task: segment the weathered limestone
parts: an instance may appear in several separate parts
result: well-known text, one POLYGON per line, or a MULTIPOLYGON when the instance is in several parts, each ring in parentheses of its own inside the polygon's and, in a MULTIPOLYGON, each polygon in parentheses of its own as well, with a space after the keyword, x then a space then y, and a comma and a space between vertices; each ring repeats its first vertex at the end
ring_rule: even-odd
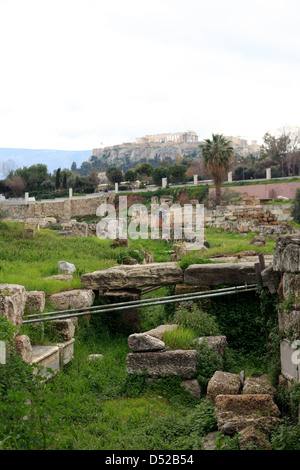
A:
POLYGON ((243 262, 239 263, 228 263, 196 264, 188 266, 184 273, 184 280, 185 284, 194 285, 204 285, 202 284, 213 286, 225 284, 230 286, 248 284, 255 284, 257 280, 254 263, 248 262, 243 262))
POLYGON ((300 273, 295 273, 285 272, 282 279, 283 295, 285 299, 289 299, 290 303, 292 303, 295 310, 296 309, 300 309, 300 273))
POLYGON ((202 342, 206 342, 208 347, 215 351, 221 356, 225 355, 224 354, 225 349, 227 345, 227 340, 226 336, 225 336, 219 335, 221 336, 210 336, 200 337, 195 340, 196 344, 201 344, 202 342))
POLYGON ((161 325, 153 329, 147 331, 146 334, 154 337, 160 339, 162 339, 163 336, 166 331, 171 331, 179 327, 178 326, 177 324, 167 324, 165 325, 161 325))
POLYGON ((26 294, 26 301, 25 308, 28 312, 33 313, 41 313, 44 311, 45 305, 45 292, 43 291, 27 291, 26 294))
POLYGON ((191 379, 189 380, 183 380, 180 385, 181 386, 188 392, 193 396, 200 400, 201 396, 201 387, 199 383, 196 379, 191 379))
POLYGON ((206 399, 209 401, 215 402, 217 396, 221 394, 231 395, 235 395, 239 394, 241 387, 241 383, 240 378, 237 374, 229 373, 231 372, 216 371, 213 376, 208 383, 206 399))
POLYGON ((31 363, 32 361, 32 346, 29 337, 26 335, 22 335, 15 337, 14 342, 15 340, 16 353, 21 356, 24 362, 31 363))
POLYGON ((145 352, 129 353, 126 358, 127 368, 127 372, 130 374, 142 374, 145 372, 150 376, 179 376, 185 379, 190 379, 194 378, 196 374, 197 354, 197 350, 169 350, 171 351, 153 352, 145 352))
POLYGON ((101 290, 112 289, 110 290, 126 289, 142 287, 150 287, 176 284, 183 281, 183 272, 181 268, 174 263, 150 263, 152 264, 129 266, 116 266, 106 270, 96 271, 92 273, 84 274, 81 278, 82 287, 95 290, 101 290))
POLYGON ((65 281, 69 281, 73 279, 73 275, 71 274, 58 274, 60 275, 55 275, 43 278, 46 280, 54 280, 65 281))
POLYGON ((59 261, 58 264, 58 272, 61 273, 72 274, 76 269, 74 264, 64 261, 59 261))
POLYGON ((130 348, 133 352, 142 352, 159 351, 167 349, 164 342, 159 339, 155 338, 155 337, 145 333, 136 333, 128 336, 128 344, 130 348))
POLYGON ((292 235, 285 235, 287 236, 282 236, 277 240, 274 251, 273 266, 274 271, 285 272, 290 272, 295 273, 300 272, 300 238, 292 235))
POLYGON ((258 430, 252 425, 243 429, 239 434, 239 446, 240 450, 263 450, 267 451, 272 450, 272 446, 270 442, 267 438, 262 432, 258 430))
POLYGON ((74 355, 74 344, 75 340, 76 339, 72 338, 67 341, 62 343, 58 343, 57 345, 59 349, 59 353, 60 363, 61 365, 65 365, 68 363, 73 359, 74 355))
POLYGON ((248 426, 253 426, 258 430, 268 435, 273 427, 281 423, 280 416, 280 412, 271 395, 267 394, 246 394, 244 395, 220 394, 215 398, 216 411, 218 430, 225 435, 232 435, 240 432, 248 426))
POLYGON ((267 375, 263 375, 258 377, 246 377, 243 385, 242 394, 268 394, 272 396, 272 398, 275 394, 275 388, 271 385, 267 375))
POLYGON ((57 372, 60 368, 60 354, 58 346, 37 346, 32 346, 32 364, 36 364, 36 365, 40 366, 41 370, 36 369, 35 373, 37 373, 43 377, 48 378, 57 372), (51 368, 52 372, 46 370, 51 368))
POLYGON ((12 284, 0 284, 0 315, 5 316, 13 325, 22 326, 22 319, 24 311, 26 300, 26 291, 24 286, 12 284))
POLYGON ((262 280, 263 286, 268 288, 271 294, 275 294, 277 291, 280 280, 280 275, 279 273, 274 271, 273 266, 271 263, 270 265, 265 268, 261 273, 262 280))
POLYGON ((74 335, 75 331, 75 326, 72 320, 70 319, 62 319, 58 320, 54 320, 52 323, 52 327, 55 333, 61 337, 64 341, 68 341, 72 339, 74 335))
POLYGON ((93 291, 88 289, 74 289, 76 290, 65 291, 53 294, 49 296, 49 300, 58 310, 62 310, 82 308, 88 307, 92 306, 94 301, 95 295, 93 291))

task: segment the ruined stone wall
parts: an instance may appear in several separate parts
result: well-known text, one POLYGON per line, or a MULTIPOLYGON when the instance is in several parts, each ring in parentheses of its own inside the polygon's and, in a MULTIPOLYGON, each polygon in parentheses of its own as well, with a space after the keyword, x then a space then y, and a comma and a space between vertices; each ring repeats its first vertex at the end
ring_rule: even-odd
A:
POLYGON ((96 214, 97 207, 105 202, 109 203, 113 203, 116 195, 112 193, 106 193, 95 196, 91 196, 67 198, 66 199, 62 198, 51 200, 31 201, 26 204, 24 202, 20 203, 2 202, 0 203, 8 212, 8 218, 11 220, 29 222, 47 217, 55 217, 62 220, 68 220, 75 216, 91 214, 96 214))

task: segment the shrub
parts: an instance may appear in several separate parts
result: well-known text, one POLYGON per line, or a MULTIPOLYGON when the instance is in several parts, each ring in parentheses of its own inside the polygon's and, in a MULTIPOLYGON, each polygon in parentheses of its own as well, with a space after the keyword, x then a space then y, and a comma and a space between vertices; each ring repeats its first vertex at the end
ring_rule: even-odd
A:
POLYGON ((291 213, 291 215, 293 218, 295 222, 300 223, 300 190, 299 188, 296 190, 295 199, 291 213))
POLYGON ((216 321, 215 317, 203 311, 194 303, 188 307, 185 305, 180 304, 173 318, 173 322, 187 328, 191 328, 196 334, 198 336, 215 336, 220 334, 220 331, 216 321))

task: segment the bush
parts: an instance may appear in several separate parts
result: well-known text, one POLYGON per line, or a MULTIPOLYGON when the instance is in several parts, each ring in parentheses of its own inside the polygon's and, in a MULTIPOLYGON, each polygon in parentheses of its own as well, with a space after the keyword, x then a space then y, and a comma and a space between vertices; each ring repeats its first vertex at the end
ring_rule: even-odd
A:
POLYGON ((173 322, 182 326, 193 330, 197 336, 215 336, 220 334, 220 331, 216 321, 215 317, 203 311, 194 303, 189 307, 181 304, 178 308, 173 318, 173 322))
POLYGON ((295 222, 300 223, 300 191, 299 187, 296 191, 295 198, 295 200, 292 208, 291 215, 293 218, 295 222))

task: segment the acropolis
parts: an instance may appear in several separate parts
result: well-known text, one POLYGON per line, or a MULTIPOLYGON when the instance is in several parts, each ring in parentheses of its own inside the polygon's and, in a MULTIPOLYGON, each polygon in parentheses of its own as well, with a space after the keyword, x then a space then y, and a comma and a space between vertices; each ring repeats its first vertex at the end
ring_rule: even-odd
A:
POLYGON ((198 141, 198 137, 195 131, 188 131, 186 132, 168 133, 151 135, 147 135, 143 137, 139 138, 136 139, 137 143, 144 144, 151 143, 155 143, 178 142, 196 142, 198 141))

